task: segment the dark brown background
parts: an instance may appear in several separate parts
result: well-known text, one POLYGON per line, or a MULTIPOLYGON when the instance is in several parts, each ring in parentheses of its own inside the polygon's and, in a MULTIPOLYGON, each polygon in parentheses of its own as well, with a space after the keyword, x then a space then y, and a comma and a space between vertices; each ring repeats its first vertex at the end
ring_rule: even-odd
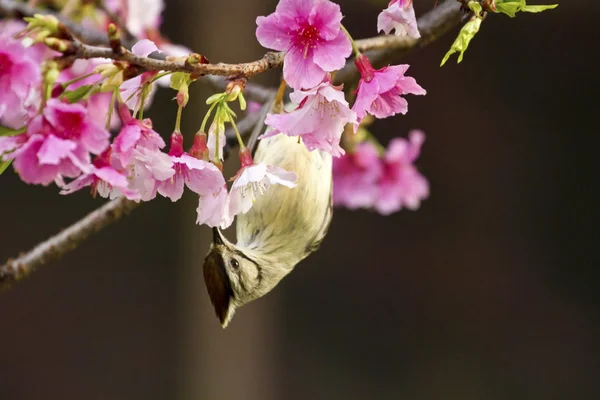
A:
MULTIPOLYGON (((437 67, 456 32, 402 61, 411 63, 410 73, 429 91, 427 96, 409 98, 409 115, 379 122, 372 128, 384 141, 418 127, 428 132, 419 166, 431 182, 431 196, 418 212, 403 211, 386 218, 372 213, 338 210, 322 250, 304 262, 267 297, 242 309, 224 332, 213 315, 202 280, 201 262, 208 245, 209 229, 194 225, 195 204, 192 195, 174 205, 162 198, 144 206, 116 226, 106 229, 74 252, 0 296, 0 399, 21 400, 286 399, 496 399, 531 400, 599 398, 598 378, 600 282, 598 243, 600 236, 597 99, 598 85, 598 1, 568 0, 552 11, 536 15, 490 16, 459 66, 437 67)), ((165 16, 165 30, 170 37, 206 55, 211 60, 238 62, 257 58, 265 51, 254 41, 255 16, 271 13, 276 1, 169 1, 165 16)), ((55 188, 29 187, 10 174, 0 176, 1 200, 0 260, 18 254, 103 203, 83 193, 61 198, 55 188)), ((372 36, 380 2, 340 0, 348 27, 358 37, 372 36)), ((160 130, 167 136, 174 120, 173 93, 163 91, 150 112, 160 130)), ((190 135, 198 126, 203 99, 209 92, 206 86, 183 114, 190 135)), ((432 7, 434 0, 417 2, 418 14, 432 7)), ((274 72, 258 81, 274 84, 278 76, 274 72)))

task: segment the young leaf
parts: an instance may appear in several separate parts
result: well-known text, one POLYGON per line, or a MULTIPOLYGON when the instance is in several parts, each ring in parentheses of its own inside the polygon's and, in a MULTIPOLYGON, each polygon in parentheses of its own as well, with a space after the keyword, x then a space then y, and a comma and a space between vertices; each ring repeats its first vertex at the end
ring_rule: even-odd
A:
POLYGON ((2 126, 0 126, 0 137, 3 136, 15 136, 23 133, 26 131, 26 127, 22 127, 18 129, 17 130, 2 126))
POLYGON ((9 161, 0 162, 0 175, 11 165, 12 161, 13 160, 7 160, 9 161))
POLYGON ((536 13, 541 12, 547 10, 556 8, 559 4, 556 4, 552 5, 541 5, 533 6, 525 5, 522 9, 521 11, 525 12, 536 13))
POLYGON ((450 49, 446 54, 442 61, 440 66, 443 66, 445 64, 452 54, 458 52, 459 54, 457 61, 458 64, 462 61, 464 54, 468 47, 470 42, 475 36, 479 30, 481 25, 482 19, 475 16, 473 16, 470 21, 466 23, 460 31, 458 36, 452 45, 450 49))
POLYGON ((503 13, 511 17, 515 17, 517 12, 526 12, 535 13, 544 11, 550 9, 556 8, 559 4, 549 5, 537 5, 531 6, 526 4, 526 0, 496 0, 495 4, 496 8, 495 13, 503 13))
POLYGON ((189 73, 180 72, 176 72, 171 75, 171 80, 170 84, 171 88, 175 90, 179 90, 183 83, 187 85, 191 84, 192 80, 189 73))

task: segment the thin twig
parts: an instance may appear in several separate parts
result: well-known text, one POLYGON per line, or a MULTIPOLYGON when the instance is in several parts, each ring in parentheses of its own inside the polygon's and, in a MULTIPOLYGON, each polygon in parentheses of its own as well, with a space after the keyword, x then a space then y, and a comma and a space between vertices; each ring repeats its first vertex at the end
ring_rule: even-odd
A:
POLYGON ((252 62, 236 64, 228 64, 224 63, 212 64, 198 64, 192 65, 182 61, 177 61, 163 60, 155 58, 137 56, 130 51, 125 49, 121 54, 115 54, 111 48, 89 45, 78 41, 74 43, 75 47, 75 52, 73 56, 80 59, 107 58, 130 63, 143 68, 147 70, 181 72, 188 72, 200 75, 212 75, 236 77, 251 77, 273 68, 279 67, 283 61, 283 54, 275 52, 268 52, 260 59, 252 62))

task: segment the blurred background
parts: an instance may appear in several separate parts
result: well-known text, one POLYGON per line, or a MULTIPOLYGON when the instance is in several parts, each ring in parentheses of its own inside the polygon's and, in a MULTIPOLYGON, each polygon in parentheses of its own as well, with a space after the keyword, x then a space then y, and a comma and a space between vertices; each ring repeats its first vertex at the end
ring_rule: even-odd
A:
MULTIPOLYGON (((201 264, 209 245, 210 229, 194 225, 196 203, 192 195, 174 204, 162 197, 138 209, 118 224, 104 230, 59 261, 42 268, 29 279, 0 295, 0 399, 20 400, 287 399, 599 399, 600 271, 599 236, 600 170, 597 165, 599 142, 595 97, 600 81, 593 53, 598 49, 598 1, 568 0, 552 11, 510 17, 490 15, 459 66, 453 61, 440 70, 439 63, 458 30, 401 60, 411 65, 410 73, 428 92, 428 96, 409 96, 410 112, 405 116, 378 122, 371 128, 383 142, 419 127, 428 134, 418 165, 431 184, 431 195, 418 212, 402 211, 386 218, 366 211, 336 210, 331 229, 319 252, 304 261, 266 297, 241 309, 224 332, 215 317, 204 286, 201 264)), ((245 0, 197 1, 169 0, 164 15, 164 32, 173 40, 206 55, 211 61, 240 62, 256 59, 266 51, 254 40, 255 17, 273 12, 276 0, 245 0)), ((28 187, 10 172, 0 176, 2 222, 0 260, 19 254, 104 203, 83 192, 63 198, 56 188, 28 187)), ((376 35, 376 17, 386 2, 340 0, 346 24, 356 38, 376 35)), ((171 132, 176 110, 170 91, 161 91, 149 114, 165 137, 171 132)), ((210 85, 195 84, 192 101, 183 114, 188 135, 197 129, 210 85)), ((254 81, 276 86, 279 73, 274 71, 254 81)), ((434 7, 432 1, 414 1, 419 15, 434 7)))

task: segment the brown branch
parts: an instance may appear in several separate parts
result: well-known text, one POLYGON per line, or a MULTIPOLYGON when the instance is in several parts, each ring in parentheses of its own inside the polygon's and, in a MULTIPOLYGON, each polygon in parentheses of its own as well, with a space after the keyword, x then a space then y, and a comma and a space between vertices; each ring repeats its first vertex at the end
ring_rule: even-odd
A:
POLYGON ((107 58, 120 61, 124 61, 138 66, 148 70, 157 70, 177 72, 189 72, 198 75, 211 75, 235 77, 251 77, 281 65, 283 61, 283 54, 275 52, 268 52, 261 59, 252 62, 237 64, 228 64, 224 63, 212 64, 197 64, 193 65, 180 61, 165 60, 148 57, 140 57, 125 49, 121 54, 115 54, 110 48, 88 45, 81 42, 75 42, 75 52, 73 56, 76 58, 88 59, 95 58, 107 58))
POLYGON ((13 260, 8 260, 6 264, 0 266, 0 289, 6 288, 12 284, 21 280, 29 275, 39 267, 50 262, 57 260, 87 239, 94 233, 119 220, 125 214, 127 214, 140 204, 124 199, 116 199, 100 207, 61 232, 36 246, 25 254, 13 260))

